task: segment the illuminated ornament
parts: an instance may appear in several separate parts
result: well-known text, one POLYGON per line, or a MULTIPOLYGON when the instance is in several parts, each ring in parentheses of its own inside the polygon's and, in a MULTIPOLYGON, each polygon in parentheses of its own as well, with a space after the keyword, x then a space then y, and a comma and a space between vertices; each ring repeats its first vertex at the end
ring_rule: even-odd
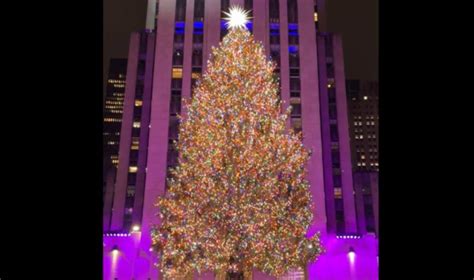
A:
POLYGON ((249 20, 248 13, 250 12, 245 10, 239 6, 233 6, 229 8, 229 12, 225 12, 223 13, 229 17, 223 18, 227 21, 225 25, 229 28, 246 28, 246 24, 249 20))

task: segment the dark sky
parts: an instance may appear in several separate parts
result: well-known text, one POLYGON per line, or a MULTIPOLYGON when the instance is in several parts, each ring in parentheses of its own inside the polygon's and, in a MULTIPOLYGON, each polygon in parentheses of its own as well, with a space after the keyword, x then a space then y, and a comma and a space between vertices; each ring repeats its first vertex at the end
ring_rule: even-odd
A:
MULTIPOLYGON (((359 79, 378 80, 378 0, 326 0, 327 10, 328 15, 327 18, 328 31, 339 33, 342 35, 344 49, 346 78, 351 79, 359 79)), ((127 58, 129 36, 131 32, 139 30, 144 28, 146 16, 146 0, 104 0, 104 41, 103 45, 104 49, 104 82, 105 82, 110 58, 127 58)))

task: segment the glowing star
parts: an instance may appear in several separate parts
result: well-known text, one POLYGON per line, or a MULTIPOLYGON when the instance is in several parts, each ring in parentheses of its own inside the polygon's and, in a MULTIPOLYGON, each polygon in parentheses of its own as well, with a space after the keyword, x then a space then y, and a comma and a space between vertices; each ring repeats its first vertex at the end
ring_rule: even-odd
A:
POLYGON ((229 17, 223 18, 227 21, 226 24, 228 28, 246 28, 246 24, 249 20, 248 13, 250 12, 245 10, 239 6, 234 6, 230 7, 229 12, 225 12, 223 13, 229 17))

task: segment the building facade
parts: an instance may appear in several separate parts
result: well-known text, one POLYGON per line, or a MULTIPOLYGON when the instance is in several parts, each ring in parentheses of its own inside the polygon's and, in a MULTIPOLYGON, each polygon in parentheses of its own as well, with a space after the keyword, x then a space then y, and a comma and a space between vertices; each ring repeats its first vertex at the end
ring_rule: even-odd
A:
POLYGON ((355 171, 379 171, 378 145, 378 127, 379 123, 378 108, 378 83, 374 81, 346 80, 347 98, 349 106, 350 130, 351 136, 353 167, 355 171))
POLYGON ((127 68, 127 59, 111 59, 109 66, 108 79, 107 79, 103 114, 104 118, 103 133, 103 146, 104 172, 111 166, 117 166, 118 162, 118 154, 123 107, 123 103, 125 92, 125 80, 127 68))
MULTIPOLYGON (((277 63, 276 73, 279 77, 281 98, 285 108, 291 103, 293 110, 287 126, 303 132, 303 144, 313 152, 308 164, 308 177, 315 206, 313 221, 308 232, 310 236, 320 231, 323 244, 327 251, 318 261, 304 268, 310 279, 377 279, 376 237, 360 233, 353 180, 343 56, 341 36, 334 34, 319 32, 319 22, 324 20, 324 2, 309 0, 162 0, 158 2, 149 0, 146 31, 131 34, 117 170, 114 184, 107 185, 104 207, 104 279, 159 279, 159 270, 153 266, 158 257, 149 250, 151 243, 149 234, 151 226, 160 222, 154 203, 159 195, 165 194, 168 169, 176 164, 178 155, 170 143, 178 137, 178 114, 185 115, 182 100, 191 98, 193 84, 206 69, 211 47, 217 46, 226 32, 222 11, 227 11, 230 5, 238 4, 251 12, 251 21, 246 25, 257 40, 263 42, 267 56, 277 63), (352 251, 357 255, 355 260, 352 251)), ((296 270, 283 279, 298 279, 306 274, 296 270)), ((274 279, 255 270, 253 279, 274 279)), ((194 279, 213 279, 213 273, 203 273, 194 279)))

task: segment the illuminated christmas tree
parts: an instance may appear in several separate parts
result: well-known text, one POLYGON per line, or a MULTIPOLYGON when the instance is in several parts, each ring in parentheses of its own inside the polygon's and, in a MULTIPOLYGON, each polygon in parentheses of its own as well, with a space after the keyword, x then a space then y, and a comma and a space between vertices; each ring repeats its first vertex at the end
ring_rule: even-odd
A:
POLYGON ((288 130, 285 124, 291 109, 282 114, 278 84, 273 74, 275 65, 266 58, 261 44, 255 42, 252 35, 246 28, 246 12, 234 6, 230 11, 228 20, 229 32, 217 48, 213 48, 206 72, 195 88, 192 100, 187 105, 187 116, 181 122, 177 148, 180 155, 177 167, 171 170, 167 194, 157 200, 162 222, 159 229, 152 233, 154 250, 161 254, 159 265, 165 279, 180 279, 197 271, 214 271, 220 276, 232 273, 248 274, 253 268, 275 276, 282 275, 290 269, 304 267, 308 261, 314 261, 321 252, 318 234, 308 239, 305 235, 312 218, 309 184, 305 179, 305 166, 310 152, 302 146, 301 136, 288 130))

